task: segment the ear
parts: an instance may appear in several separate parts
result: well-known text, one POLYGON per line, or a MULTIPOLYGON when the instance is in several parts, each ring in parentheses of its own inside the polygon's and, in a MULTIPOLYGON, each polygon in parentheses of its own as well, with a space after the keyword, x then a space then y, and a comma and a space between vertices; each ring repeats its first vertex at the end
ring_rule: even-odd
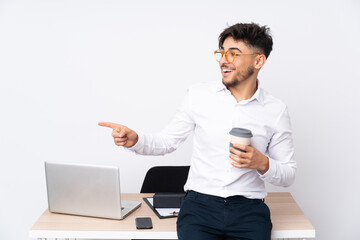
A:
POLYGON ((259 69, 265 64, 266 60, 266 58, 264 54, 260 54, 256 56, 254 64, 255 69, 261 70, 259 69))

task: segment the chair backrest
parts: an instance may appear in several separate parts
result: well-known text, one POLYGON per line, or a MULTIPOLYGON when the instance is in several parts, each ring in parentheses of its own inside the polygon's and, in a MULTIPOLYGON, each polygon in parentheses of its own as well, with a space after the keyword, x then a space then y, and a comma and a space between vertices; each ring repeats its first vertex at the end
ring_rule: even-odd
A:
POLYGON ((140 192, 143 193, 167 192, 174 192, 183 193, 184 189, 183 188, 185 184, 187 179, 190 166, 157 166, 149 169, 144 179, 142 187, 140 192))

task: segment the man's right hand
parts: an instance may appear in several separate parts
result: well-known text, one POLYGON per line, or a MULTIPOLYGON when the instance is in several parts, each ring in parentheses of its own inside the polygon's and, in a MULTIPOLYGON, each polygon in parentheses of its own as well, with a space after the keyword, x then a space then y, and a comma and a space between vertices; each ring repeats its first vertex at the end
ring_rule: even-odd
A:
POLYGON ((114 139, 115 144, 118 146, 131 147, 135 145, 137 143, 138 139, 138 134, 134 131, 125 126, 116 123, 108 122, 99 122, 98 125, 100 126, 107 127, 113 129, 112 136, 114 139))

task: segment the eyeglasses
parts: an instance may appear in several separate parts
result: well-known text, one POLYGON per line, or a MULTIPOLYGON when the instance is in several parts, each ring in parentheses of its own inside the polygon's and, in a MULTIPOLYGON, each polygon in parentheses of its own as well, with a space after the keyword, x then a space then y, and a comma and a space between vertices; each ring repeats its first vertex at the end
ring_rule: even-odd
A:
POLYGON ((230 63, 232 63, 233 62, 235 57, 243 55, 257 55, 261 53, 244 53, 238 52, 231 50, 226 51, 222 50, 215 50, 214 53, 216 61, 220 62, 221 58, 225 55, 225 59, 230 63))

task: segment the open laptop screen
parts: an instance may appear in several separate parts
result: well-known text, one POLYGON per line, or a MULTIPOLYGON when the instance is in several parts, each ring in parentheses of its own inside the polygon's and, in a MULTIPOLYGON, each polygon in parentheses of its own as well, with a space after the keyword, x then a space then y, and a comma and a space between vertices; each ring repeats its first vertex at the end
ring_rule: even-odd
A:
MULTIPOLYGON (((49 211, 59 213, 96 217, 116 219, 122 219, 124 216, 124 210, 129 211, 128 209, 122 209, 120 197, 120 181, 119 168, 112 166, 56 163, 45 162, 46 182, 47 186, 48 202, 49 211)), ((140 203, 136 202, 135 207, 140 206, 140 203)), ((128 204, 123 204, 127 206, 128 204)))

